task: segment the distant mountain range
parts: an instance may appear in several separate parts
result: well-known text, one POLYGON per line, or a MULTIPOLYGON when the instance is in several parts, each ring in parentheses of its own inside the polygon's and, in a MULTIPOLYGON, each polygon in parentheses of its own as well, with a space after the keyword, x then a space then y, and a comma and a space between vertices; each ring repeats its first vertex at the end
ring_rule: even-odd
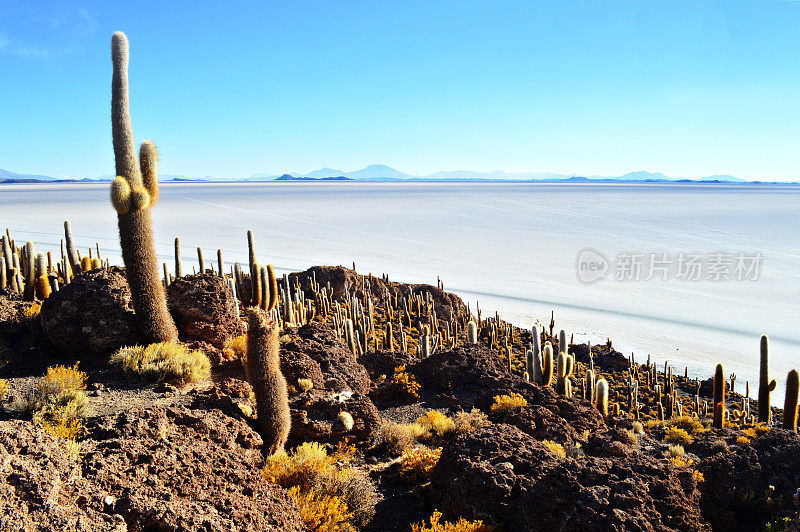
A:
MULTIPOLYGON (((369 181, 529 181, 556 182, 700 182, 745 183, 750 181, 729 175, 714 175, 696 179, 672 178, 662 173, 642 171, 632 172, 619 176, 605 176, 599 175, 583 176, 576 174, 562 174, 547 172, 533 172, 513 173, 501 171, 481 172, 462 170, 437 172, 426 176, 418 176, 407 174, 385 165, 375 164, 359 170, 347 172, 329 168, 324 168, 303 174, 299 173, 288 173, 277 175, 258 173, 242 179, 217 179, 212 176, 195 178, 178 175, 161 174, 160 181, 186 182, 227 181, 348 181, 352 180, 369 181)), ((114 176, 104 175, 96 178, 64 179, 41 175, 17 173, 0 169, 0 183, 71 182, 109 182, 114 176)))

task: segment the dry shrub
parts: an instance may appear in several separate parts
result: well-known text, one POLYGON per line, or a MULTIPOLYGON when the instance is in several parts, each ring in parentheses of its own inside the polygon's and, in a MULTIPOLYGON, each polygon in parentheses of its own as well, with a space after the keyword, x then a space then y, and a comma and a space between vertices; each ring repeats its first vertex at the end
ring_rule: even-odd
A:
POLYGON ((693 436, 707 431, 708 429, 704 427, 702 423, 699 419, 687 415, 670 419, 664 424, 668 427, 675 427, 686 431, 688 435, 693 436))
POLYGON ((425 429, 417 423, 398 423, 391 421, 384 421, 381 425, 376 441, 376 447, 385 447, 387 451, 394 455, 399 455, 406 448, 417 443, 417 441, 428 439, 429 435, 425 433, 425 429))
POLYGON ((645 431, 644 432, 644 427, 641 422, 635 420, 632 424, 632 429, 636 435, 643 435, 645 431))
POLYGON ((401 464, 400 468, 403 475, 409 482, 415 483, 427 477, 429 473, 438 462, 443 448, 437 448, 433 449, 423 445, 414 447, 408 447, 404 449, 401 458, 401 464))
POLYGON ((434 437, 441 438, 454 434, 456 430, 456 423, 450 418, 440 412, 435 410, 431 410, 418 418, 416 423, 422 428, 421 435, 418 439, 430 439, 434 437))
POLYGON ((395 368, 391 383, 396 393, 403 397, 413 399, 419 399, 419 391, 421 386, 413 375, 406 372, 406 365, 404 364, 395 368))
POLYGON ((553 441, 549 440, 543 440, 542 443, 547 447, 549 451, 554 453, 562 458, 566 458, 567 456, 566 451, 562 445, 553 441))
POLYGON ((227 360, 234 360, 238 359, 243 360, 246 358, 247 344, 247 338, 246 334, 241 335, 229 338, 225 341, 223 349, 223 354, 227 360))
POLYGON ((74 439, 80 429, 88 399, 84 392, 87 375, 78 369, 78 363, 71 367, 59 366, 50 367, 45 375, 25 385, 14 401, 14 409, 26 415, 30 415, 34 423, 41 426, 56 437, 74 439))
POLYGON ((521 395, 517 393, 512 393, 509 395, 499 395, 494 397, 494 403, 491 407, 491 411, 494 413, 504 413, 516 407, 527 406, 527 400, 521 395))
POLYGON ((455 417, 456 432, 459 434, 464 434, 485 426, 489 425, 490 423, 486 414, 474 407, 470 412, 458 412, 455 417))
POLYGON ((480 520, 470 522, 461 517, 456 523, 441 522, 442 514, 438 511, 434 511, 429 521, 429 526, 423 522, 419 524, 412 524, 412 532, 492 532, 492 528, 483 524, 480 520))
POLYGON ((313 382, 311 379, 305 378, 298 378, 298 385, 301 390, 305 393, 309 392, 313 387, 313 382))
POLYGON ((692 442, 692 438, 688 432, 684 429, 676 426, 669 426, 666 431, 664 438, 664 442, 681 445, 686 445, 692 442))
POLYGON ((750 443, 751 439, 745 436, 738 436, 736 440, 736 444, 741 445, 746 445, 750 443))
POLYGON ((352 519, 352 514, 348 512, 348 506, 338 497, 334 496, 317 494, 314 489, 304 492, 297 486, 288 489, 288 494, 294 499, 300 509, 300 517, 308 530, 314 532, 343 532, 353 530, 349 523, 352 519))
POLYGON ((41 304, 37 303, 33 303, 25 309, 22 314, 25 321, 31 321, 38 317, 40 313, 41 309, 41 304))
POLYGON ((262 471, 266 479, 288 489, 300 506, 304 522, 309 530, 322 531, 350 530, 353 526, 360 527, 368 523, 374 514, 379 497, 377 490, 367 474, 361 470, 347 465, 353 457, 354 447, 342 443, 331 456, 318 442, 307 442, 299 446, 290 456, 284 451, 280 451, 267 458, 265 466, 262 471))
POLYGON ((210 373, 210 361, 206 355, 198 351, 191 351, 182 345, 171 342, 162 342, 145 346, 124 347, 111 355, 110 362, 121 366, 124 371, 134 374, 145 380, 156 381, 166 381, 186 383, 202 380, 208 377, 210 373))
POLYGON ((756 434, 756 436, 761 436, 767 433, 771 430, 771 428, 768 424, 763 422, 760 422, 755 425, 754 429, 756 434))
POLYGON ((667 452, 667 457, 671 459, 682 458, 685 456, 685 450, 683 446, 678 444, 668 446, 667 452))
POLYGON ((632 429, 628 430, 625 430, 623 433, 624 442, 630 445, 635 445, 638 441, 638 437, 636 432, 632 429))

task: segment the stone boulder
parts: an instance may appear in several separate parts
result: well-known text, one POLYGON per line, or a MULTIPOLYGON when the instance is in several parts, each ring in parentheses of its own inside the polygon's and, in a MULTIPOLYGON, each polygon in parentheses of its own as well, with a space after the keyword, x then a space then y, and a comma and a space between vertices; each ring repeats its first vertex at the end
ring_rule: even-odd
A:
POLYGON ((201 410, 182 407, 169 407, 122 413, 93 420, 88 425, 89 439, 84 440, 85 455, 82 461, 83 476, 117 498, 112 508, 135 530, 186 531, 270 530, 299 532, 305 530, 296 504, 283 489, 266 481, 260 471, 263 461, 260 449, 263 440, 244 421, 230 417, 217 410, 201 410))
POLYGON ((577 458, 560 457, 543 444, 515 427, 504 424, 495 424, 466 434, 444 447, 440 460, 430 473, 433 506, 440 509, 447 518, 483 519, 485 523, 504 526, 508 530, 548 530, 647 531, 659 530, 711 531, 710 527, 702 517, 699 506, 700 494, 691 470, 674 468, 666 459, 656 459, 637 453, 615 459, 585 455, 577 458))
POLYGON ((299 378, 311 379, 315 390, 332 392, 349 391, 365 394, 369 392, 372 383, 366 369, 358 361, 356 356, 338 336, 330 326, 316 322, 286 331, 290 334, 290 339, 281 345, 281 369, 288 383, 296 387, 299 378))
POLYGON ((211 345, 217 349, 222 349, 226 340, 244 333, 244 326, 237 313, 236 300, 222 277, 208 273, 189 275, 174 280, 167 289, 168 306, 179 332, 179 338, 185 342, 199 342, 211 345))
POLYGON ((129 530, 122 516, 103 513, 102 500, 106 494, 89 481, 82 477, 80 465, 67 456, 60 440, 29 422, 18 420, 0 421, 0 530, 67 530, 79 532, 101 531, 122 532, 129 530))
POLYGON ((71 354, 103 354, 125 345, 135 345, 139 342, 135 317, 130 292, 123 267, 112 267, 108 270, 98 269, 81 273, 43 302, 40 315, 42 328, 47 338, 52 345, 71 354))
POLYGON ((715 429, 701 435, 686 450, 701 456, 697 469, 703 474, 705 481, 700 485, 703 513, 717 530, 760 530, 768 523, 795 516, 795 498, 800 488, 800 437, 795 433, 781 429, 772 429, 769 433, 752 439, 749 444, 736 443, 736 437, 742 435, 737 431, 715 429))
POLYGON ((337 394, 315 395, 300 394, 289 399, 292 419, 288 445, 294 445, 307 441, 334 443, 347 439, 354 443, 368 443, 381 424, 380 413, 368 397, 358 393, 342 392, 337 394), (347 412, 352 416, 354 423, 349 431, 338 419, 339 412, 347 412))

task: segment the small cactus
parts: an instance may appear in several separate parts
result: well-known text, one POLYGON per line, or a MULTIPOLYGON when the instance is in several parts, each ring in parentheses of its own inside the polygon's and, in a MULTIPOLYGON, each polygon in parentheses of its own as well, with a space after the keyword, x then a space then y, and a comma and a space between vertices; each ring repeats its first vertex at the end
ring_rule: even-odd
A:
POLYGON ((470 320, 467 325, 467 342, 470 344, 477 344, 478 340, 478 336, 477 325, 474 320, 470 320))
POLYGON ((182 262, 181 257, 181 242, 179 237, 176 237, 174 243, 175 269, 175 277, 179 278, 183 276, 182 262))
POLYGON ((800 381, 797 370, 791 370, 787 376, 786 391, 784 409, 783 428, 797 433, 798 415, 798 393, 800 386, 800 381))
POLYGON ((724 427, 725 397, 725 386, 726 382, 724 374, 724 370, 722 364, 717 364, 714 380, 714 399, 713 397, 714 410, 713 427, 720 429, 724 427))
POLYGON ((609 387, 609 385, 605 378, 599 378, 596 383, 596 407, 598 410, 604 417, 608 415, 609 387))
POLYGON ((543 386, 550 386, 553 378, 554 370, 553 350, 551 342, 546 342, 543 352, 543 361, 542 368, 543 372, 542 383, 543 386))
POLYGON ((762 335, 760 345, 760 373, 759 384, 758 407, 758 419, 759 423, 769 423, 770 415, 771 411, 770 406, 770 393, 775 390, 777 384, 774 379, 770 381, 768 368, 769 358, 769 340, 767 335, 762 335))

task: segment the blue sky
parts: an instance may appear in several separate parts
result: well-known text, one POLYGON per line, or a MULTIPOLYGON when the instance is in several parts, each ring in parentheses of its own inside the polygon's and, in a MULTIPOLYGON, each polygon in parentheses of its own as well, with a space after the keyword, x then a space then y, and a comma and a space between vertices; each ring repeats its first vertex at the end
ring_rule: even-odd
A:
POLYGON ((246 177, 254 173, 305 172, 326 166, 349 171, 374 163, 387 164, 408 173, 422 175, 441 170, 528 171, 613 175, 644 169, 688 178, 724 173, 751 179, 800 179, 800 2, 614 2, 330 1, 232 2, 224 8, 213 2, 52 2, 1 0, 0 5, 0 169, 79 178, 110 174, 114 169, 110 133, 110 34, 125 30, 131 43, 131 107, 137 142, 150 138, 160 147, 163 173, 193 176, 246 177))

